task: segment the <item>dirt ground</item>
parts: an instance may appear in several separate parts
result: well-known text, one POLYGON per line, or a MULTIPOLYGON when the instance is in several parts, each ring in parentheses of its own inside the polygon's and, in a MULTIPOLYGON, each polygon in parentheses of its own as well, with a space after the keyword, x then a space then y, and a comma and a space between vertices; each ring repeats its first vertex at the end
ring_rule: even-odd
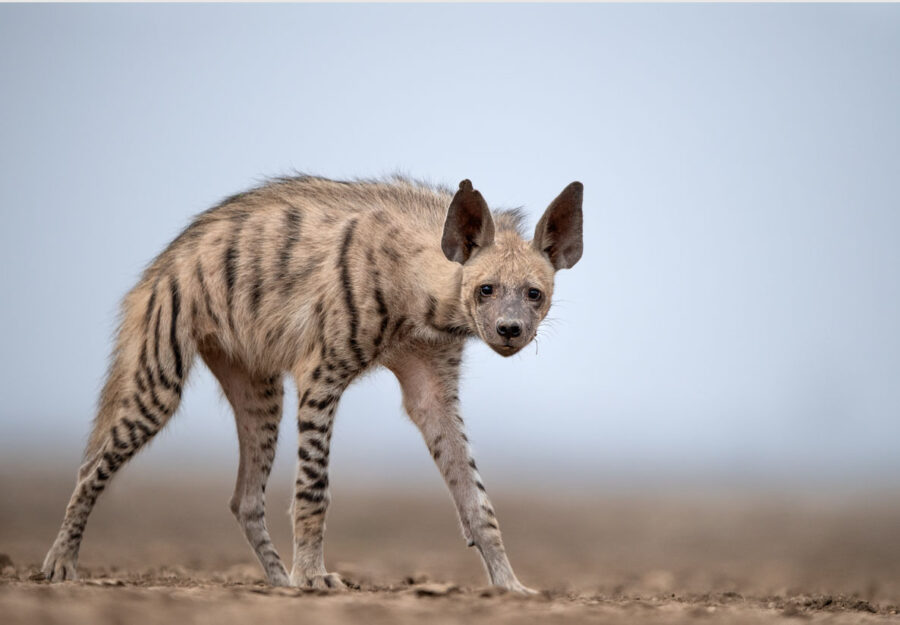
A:
MULTIPOLYGON (((398 493, 335 490, 326 543, 327 566, 360 587, 344 594, 268 588, 226 505, 230 488, 224 480, 148 480, 124 474, 103 497, 88 527, 79 563, 82 581, 51 585, 40 579, 38 566, 55 533, 71 483, 68 474, 22 475, 6 470, 0 478, 0 623, 209 623, 217 625, 258 622, 335 623, 671 623, 880 622, 900 620, 900 500, 883 494, 799 497, 675 492, 622 495, 606 492, 520 493, 499 488, 492 493, 513 565, 523 582, 543 592, 538 597, 515 597, 488 588, 476 551, 464 547, 448 496, 439 490, 415 489, 398 493)), ((270 528, 281 555, 289 557, 288 492, 273 487, 269 495, 270 528)))

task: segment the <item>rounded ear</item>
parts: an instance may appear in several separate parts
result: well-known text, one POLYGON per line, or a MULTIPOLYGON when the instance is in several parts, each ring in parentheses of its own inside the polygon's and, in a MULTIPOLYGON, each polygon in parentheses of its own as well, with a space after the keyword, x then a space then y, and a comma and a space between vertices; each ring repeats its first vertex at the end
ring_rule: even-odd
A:
POLYGON ((583 186, 581 182, 571 182, 548 207, 536 226, 534 238, 532 243, 533 247, 546 256, 556 270, 570 268, 575 265, 582 256, 583 248, 583 216, 582 212, 583 186))
POLYGON ((467 179, 460 182, 459 188, 450 205, 444 227, 441 245, 442 251, 449 260, 463 264, 469 259, 475 248, 484 248, 494 241, 494 224, 487 204, 479 192, 473 188, 472 183, 467 179))

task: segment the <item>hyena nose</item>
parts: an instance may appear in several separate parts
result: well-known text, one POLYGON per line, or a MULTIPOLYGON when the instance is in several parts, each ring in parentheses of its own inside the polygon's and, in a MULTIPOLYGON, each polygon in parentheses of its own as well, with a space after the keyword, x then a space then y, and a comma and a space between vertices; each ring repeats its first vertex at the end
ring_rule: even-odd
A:
POLYGON ((496 329, 498 334, 503 337, 518 337, 521 333, 521 323, 516 320, 499 320, 496 329))

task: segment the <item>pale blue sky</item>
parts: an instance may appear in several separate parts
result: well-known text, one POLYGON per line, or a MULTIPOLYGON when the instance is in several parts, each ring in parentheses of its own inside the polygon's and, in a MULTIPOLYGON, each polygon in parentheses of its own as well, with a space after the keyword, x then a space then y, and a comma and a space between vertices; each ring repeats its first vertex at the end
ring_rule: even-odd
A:
MULTIPOLYGON (((573 179, 585 183, 585 254, 580 264, 558 277, 554 322, 535 347, 505 361, 477 343, 468 348, 463 404, 478 459, 489 480, 518 475, 548 479, 560 471, 589 483, 641 477, 649 482, 685 475, 805 484, 822 478, 900 484, 900 68, 900 6, 351 5, 0 6, 0 262, 0 328, 0 456, 32 456, 45 444, 54 460, 75 470, 103 376, 118 303, 144 266, 196 213, 268 176, 303 170, 335 177, 373 176, 398 170, 451 185, 468 176, 493 205, 525 205, 533 224, 549 200, 573 179)), ((379 373, 354 386, 341 404, 335 441, 336 479, 351 479, 368 462, 367 478, 434 471, 415 430, 402 415, 395 381, 379 373)), ((198 367, 181 412, 139 463, 231 469, 236 458, 234 427, 209 375, 198 367)), ((276 471, 290 472, 296 442, 290 401, 276 471)))

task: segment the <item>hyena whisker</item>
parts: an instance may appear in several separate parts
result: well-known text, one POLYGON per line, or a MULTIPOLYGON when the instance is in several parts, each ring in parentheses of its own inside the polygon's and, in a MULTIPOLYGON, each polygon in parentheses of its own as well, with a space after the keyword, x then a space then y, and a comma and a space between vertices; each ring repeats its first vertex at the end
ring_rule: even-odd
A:
POLYGON ((455 502, 465 541, 477 547, 492 583, 517 592, 530 592, 517 579, 507 558, 498 523, 472 455, 459 410, 459 379, 464 342, 478 336, 503 357, 515 354, 536 337, 551 305, 555 271, 572 267, 582 254, 582 184, 572 183, 549 205, 527 241, 521 209, 492 211, 467 179, 455 191, 397 176, 378 180, 336 181, 314 176, 280 177, 230 197, 200 215, 149 265, 138 284, 125 296, 111 364, 76 485, 59 532, 41 567, 51 581, 75 578, 78 553, 89 513, 114 474, 159 433, 177 410, 195 361, 200 357, 217 379, 237 421, 240 456, 237 480, 229 505, 270 584, 337 588, 345 586, 337 575, 327 572, 324 561, 324 523, 330 499, 328 465, 335 412, 343 392, 355 379, 379 367, 391 369, 401 385, 405 410, 421 432, 455 502), (265 488, 272 466, 283 407, 285 374, 291 374, 297 393, 297 470, 290 512, 294 535, 290 574, 272 545, 265 519, 265 488))
POLYGON ((553 319, 547 318, 538 329, 536 336, 536 338, 540 338, 542 336, 551 337, 556 333, 560 324, 559 319, 553 319))
POLYGON ((554 299, 552 308, 555 310, 565 310, 567 306, 573 302, 569 301, 560 299, 554 299))

